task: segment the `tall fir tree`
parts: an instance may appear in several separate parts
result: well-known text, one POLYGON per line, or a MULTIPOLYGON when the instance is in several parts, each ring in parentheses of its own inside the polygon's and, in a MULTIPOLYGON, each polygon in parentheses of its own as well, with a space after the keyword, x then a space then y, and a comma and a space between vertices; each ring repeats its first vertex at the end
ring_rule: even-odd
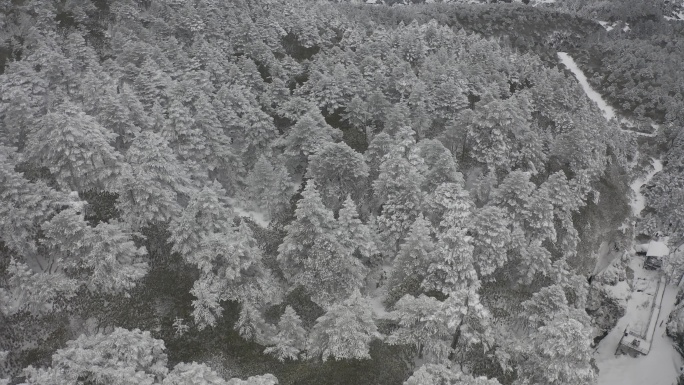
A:
POLYGON ((367 300, 363 298, 357 289, 348 299, 341 303, 331 306, 324 315, 318 318, 309 336, 308 345, 308 356, 314 358, 320 358, 325 361, 332 357, 336 360, 351 359, 369 359, 370 344, 373 340, 382 338, 372 317, 372 309, 367 300))
POLYGON ((300 318, 292 307, 288 305, 285 309, 284 313, 282 314, 278 323, 278 332, 273 341, 273 345, 267 348, 264 353, 273 355, 281 361, 288 360, 298 360, 300 354, 306 347, 306 342, 307 332, 302 326, 302 322, 300 318))

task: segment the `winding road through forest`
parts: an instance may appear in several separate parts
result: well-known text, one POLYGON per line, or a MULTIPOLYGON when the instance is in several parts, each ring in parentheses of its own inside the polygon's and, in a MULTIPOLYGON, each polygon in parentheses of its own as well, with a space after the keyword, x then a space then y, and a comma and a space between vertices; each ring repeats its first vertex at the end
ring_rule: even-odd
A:
MULTIPOLYGON (((628 296, 627 308, 625 314, 607 336, 601 340, 595 353, 595 359, 599 370, 598 385, 667 385, 676 384, 679 374, 679 369, 684 361, 674 347, 671 339, 665 335, 665 324, 675 304, 678 287, 669 283, 665 290, 650 351, 648 355, 635 358, 625 355, 615 356, 615 352, 626 327, 632 323, 639 322, 638 315, 642 300, 639 296, 632 293, 623 293, 628 296)), ((563 52, 558 52, 559 61, 574 74, 587 96, 595 103, 608 121, 617 120, 616 112, 589 84, 585 75, 579 68, 571 56, 563 52)), ((645 175, 634 180, 630 185, 633 195, 630 200, 632 211, 632 220, 637 220, 645 206, 646 201, 640 189, 651 180, 655 174, 662 170, 662 164, 659 159, 651 159, 653 168, 645 175)), ((630 250, 631 259, 628 264, 634 273, 635 282, 639 278, 655 280, 658 275, 643 270, 642 258, 634 255, 634 250, 630 250)), ((647 134, 629 130, 622 130, 637 135, 655 136, 657 132, 647 134)), ((623 282, 621 288, 615 287, 616 290, 632 290, 623 282)), ((620 123, 629 122, 625 119, 620 119, 620 123)), ((606 266, 612 261, 605 260, 606 266)), ((597 261, 598 265, 603 261, 597 261)))

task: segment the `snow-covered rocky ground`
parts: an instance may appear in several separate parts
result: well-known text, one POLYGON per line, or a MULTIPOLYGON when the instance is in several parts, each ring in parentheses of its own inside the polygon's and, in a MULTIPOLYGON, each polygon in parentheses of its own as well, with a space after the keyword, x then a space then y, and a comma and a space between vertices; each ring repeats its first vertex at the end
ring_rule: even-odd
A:
MULTIPOLYGON (((650 309, 661 273, 643 269, 644 257, 634 255, 634 249, 625 255, 628 267, 633 273, 631 282, 621 281, 611 286, 607 285, 603 287, 619 300, 627 299, 626 310, 624 315, 606 337, 601 340, 595 352, 596 363, 599 369, 598 385, 667 385, 676 384, 684 360, 675 349, 671 339, 664 333, 668 318, 674 307, 678 289, 676 283, 669 283, 665 289, 649 355, 634 358, 626 355, 615 356, 616 350, 626 327, 638 328, 650 319, 650 309)), ((586 77, 568 53, 558 52, 559 59, 575 76, 589 98, 596 103, 606 119, 610 121, 617 118, 614 109, 589 85, 586 77)), ((645 199, 640 190, 663 166, 659 159, 652 159, 653 169, 644 176, 636 179, 630 186, 634 193, 630 203, 633 213, 633 218, 637 218, 646 205, 645 199)), ((612 263, 621 263, 620 258, 613 258, 612 263)))

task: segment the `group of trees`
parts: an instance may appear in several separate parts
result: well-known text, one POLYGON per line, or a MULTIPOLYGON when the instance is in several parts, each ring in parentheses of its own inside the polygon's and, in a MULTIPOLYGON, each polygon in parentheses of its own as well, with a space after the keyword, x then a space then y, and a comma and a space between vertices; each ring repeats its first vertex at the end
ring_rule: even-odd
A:
MULTIPOLYGON (((587 255, 579 254, 582 207, 598 200, 598 185, 609 165, 620 168, 631 149, 616 126, 605 122, 572 79, 531 53, 522 54, 484 37, 431 20, 394 24, 361 15, 354 7, 313 1, 161 1, 66 2, 29 0, 6 7, 2 34, 10 60, 0 78, 0 310, 6 323, 20 325, 26 317, 60 319, 54 356, 30 360, 31 345, 0 338, 0 351, 6 351, 7 374, 32 383, 62 382, 186 384, 203 377, 206 383, 227 383, 204 364, 177 363, 170 371, 162 340, 199 337, 229 317, 234 331, 280 361, 319 362, 368 360, 377 342, 396 347, 426 362, 405 383, 526 384, 588 384, 596 377, 591 361, 592 320, 585 314, 587 255), (118 328, 86 336, 68 326, 76 320, 102 319, 108 305, 122 298, 155 309, 157 317, 171 319, 150 334, 118 328), (171 293, 173 302, 139 296, 150 278, 189 276, 189 292, 171 293), (269 220, 268 229, 238 214, 256 211, 269 220), (87 292, 101 307, 75 300, 87 292), (389 270, 386 281, 374 279, 389 270)), ((273 383, 270 377, 245 383, 273 383)))

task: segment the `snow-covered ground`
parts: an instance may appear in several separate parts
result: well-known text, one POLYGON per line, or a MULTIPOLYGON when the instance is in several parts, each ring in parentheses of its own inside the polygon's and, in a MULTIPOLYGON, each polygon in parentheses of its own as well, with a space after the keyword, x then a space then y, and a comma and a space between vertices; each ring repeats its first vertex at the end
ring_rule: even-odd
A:
MULTIPOLYGON (((680 367, 684 361, 674 348, 671 339, 665 335, 665 328, 668 317, 674 307, 677 291, 677 287, 671 284, 666 287, 649 355, 634 358, 627 355, 614 356, 616 349, 626 327, 639 321, 637 317, 643 316, 643 311, 633 311, 643 305, 643 298, 636 296, 632 293, 625 316, 619 320, 616 326, 599 344, 595 354, 596 363, 599 368, 598 385, 671 385, 676 383, 680 367)), ((621 290, 627 290, 627 285, 623 285, 621 290)))

